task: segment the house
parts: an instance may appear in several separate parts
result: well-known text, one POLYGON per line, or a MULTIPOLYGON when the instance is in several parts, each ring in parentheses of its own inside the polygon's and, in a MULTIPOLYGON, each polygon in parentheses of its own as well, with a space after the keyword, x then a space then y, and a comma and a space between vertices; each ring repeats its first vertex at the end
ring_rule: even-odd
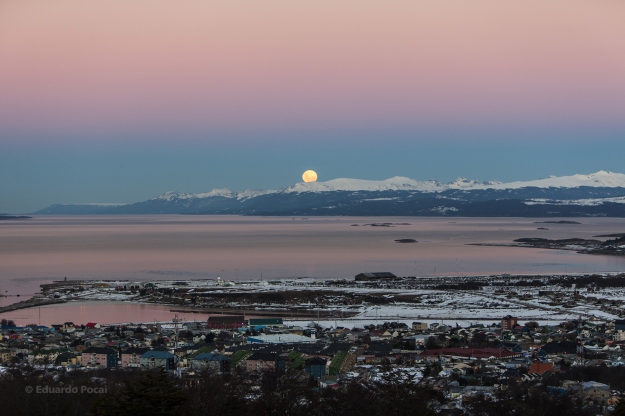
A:
POLYGON ((551 341, 541 347, 540 352, 546 355, 565 354, 569 354, 573 355, 577 354, 578 350, 578 343, 575 341, 551 341))
POLYGON ((130 347, 123 351, 121 355, 121 366, 124 368, 140 368, 140 357, 147 352, 151 350, 146 347, 130 347))
POLYGON ((548 371, 552 372, 554 369, 553 362, 546 362, 534 361, 531 365, 529 371, 529 373, 542 374, 548 371))
POLYGON ((145 369, 163 368, 166 370, 171 371, 175 370, 178 359, 175 355, 168 352, 169 351, 154 350, 150 350, 141 355, 139 360, 140 362, 140 368, 145 369))
POLYGON ((100 324, 91 322, 89 324, 88 322, 85 326, 86 329, 97 329, 101 327, 100 324))
POLYGON ((412 345, 413 349, 417 346, 420 345, 425 345, 430 337, 431 338, 437 339, 435 335, 427 334, 418 334, 416 335, 408 336, 403 338, 403 340, 408 342, 409 345, 412 345))
POLYGON ((517 368, 509 368, 500 374, 500 380, 509 380, 518 381, 522 380, 522 375, 519 369, 517 368))
POLYGON ((305 361, 304 367, 305 373, 309 374, 311 378, 317 379, 317 380, 321 378, 326 376, 327 360, 323 359, 319 357, 313 357, 305 361))
POLYGON ((511 369, 515 369, 520 367, 524 367, 528 365, 528 360, 525 358, 521 357, 519 358, 514 358, 506 363, 504 367, 511 369))
POLYGON ((580 383, 582 393, 585 398, 601 403, 605 402, 610 396, 610 387, 605 384, 591 381, 580 383))
POLYGON ((508 350, 509 351, 520 353, 522 352, 522 348, 520 344, 512 342, 502 342, 496 347, 499 348, 503 348, 508 350))
POLYGON ((428 329, 428 325, 427 323, 419 322, 412 322, 412 329, 416 331, 424 331, 428 329))
POLYGON ((455 381, 448 384, 448 393, 450 398, 453 399, 457 399, 461 397, 463 392, 465 388, 465 386, 460 386, 458 382, 456 381, 455 381))
POLYGON ((214 316, 210 316, 208 319, 208 327, 212 329, 233 329, 240 328, 246 326, 246 322, 243 315, 230 316, 224 315, 218 315, 214 316))
POLYGON ((216 353, 201 353, 191 359, 190 364, 193 369, 197 370, 208 369, 221 373, 229 373, 231 361, 229 357, 225 355, 216 353))
POLYGON ((58 355, 53 363, 57 366, 66 366, 73 365, 71 366, 80 365, 80 361, 81 356, 68 352, 63 352, 58 355))
POLYGON ((54 362, 60 353, 58 346, 48 346, 42 349, 32 350, 28 351, 28 362, 31 364, 49 364, 54 362))
POLYGON ((246 370, 249 372, 260 371, 258 372, 271 371, 284 371, 286 366, 285 363, 285 358, 277 354, 273 353, 263 353, 257 352, 246 358, 246 370))
POLYGON ((392 334, 387 330, 381 329, 377 329, 369 331, 370 336, 374 337, 387 338, 391 337, 392 334))
POLYGON ((3 363, 10 363, 13 358, 16 355, 15 352, 9 349, 0 349, 0 364, 3 363))
POLYGON ((118 362, 118 355, 115 349, 104 347, 89 347, 82 352, 81 357, 81 365, 85 367, 100 367, 105 368, 116 367, 118 362))

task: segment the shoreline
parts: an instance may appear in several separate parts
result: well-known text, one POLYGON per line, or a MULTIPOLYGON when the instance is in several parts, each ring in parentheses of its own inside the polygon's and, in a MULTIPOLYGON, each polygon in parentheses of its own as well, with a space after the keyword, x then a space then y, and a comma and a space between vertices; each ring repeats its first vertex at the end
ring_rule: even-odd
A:
POLYGON ((34 298, 30 298, 30 299, 12 304, 0 307, 0 314, 17 310, 34 308, 42 306, 58 304, 64 304, 68 302, 66 300, 58 299, 48 299, 34 298))
POLYGON ((33 300, 20 302, 0 309, 3 318, 21 321, 36 320, 35 308, 45 306, 47 324, 65 321, 102 323, 170 321, 176 314, 189 321, 217 315, 241 315, 254 318, 282 318, 286 321, 342 322, 346 325, 385 321, 488 321, 512 314, 522 319, 561 322, 581 315, 592 321, 622 319, 625 314, 625 274, 620 272, 596 273, 458 276, 382 278, 368 281, 297 279, 262 281, 187 280, 140 282, 124 280, 93 280, 59 281, 42 285, 42 292, 33 300), (5 314, 18 310, 29 311, 19 316, 5 314))

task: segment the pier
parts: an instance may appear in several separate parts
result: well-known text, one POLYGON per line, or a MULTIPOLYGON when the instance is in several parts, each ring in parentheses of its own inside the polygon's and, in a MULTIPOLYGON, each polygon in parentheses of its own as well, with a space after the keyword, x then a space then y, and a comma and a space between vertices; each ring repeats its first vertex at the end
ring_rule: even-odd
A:
POLYGON ((52 304, 56 304, 65 303, 67 300, 59 299, 31 299, 16 303, 6 306, 0 308, 0 314, 17 310, 30 308, 48 305, 52 304))

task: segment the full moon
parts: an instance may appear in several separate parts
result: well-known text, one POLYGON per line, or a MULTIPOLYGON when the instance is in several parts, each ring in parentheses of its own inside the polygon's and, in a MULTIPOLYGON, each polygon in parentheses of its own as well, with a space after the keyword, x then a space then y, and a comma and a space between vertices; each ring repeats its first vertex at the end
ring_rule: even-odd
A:
POLYGON ((303 173, 302 177, 305 183, 306 182, 313 182, 317 180, 317 174, 315 171, 311 170, 308 170, 303 173))

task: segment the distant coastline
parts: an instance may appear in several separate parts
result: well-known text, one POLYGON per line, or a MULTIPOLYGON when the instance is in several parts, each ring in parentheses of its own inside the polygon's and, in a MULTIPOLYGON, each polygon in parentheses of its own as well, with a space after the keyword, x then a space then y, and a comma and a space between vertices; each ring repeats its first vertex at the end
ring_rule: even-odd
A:
POLYGON ((600 240, 576 238, 558 239, 534 238, 521 238, 515 239, 513 243, 472 243, 468 245, 483 246, 520 247, 560 250, 565 250, 574 251, 581 254, 606 255, 613 256, 625 256, 625 233, 615 233, 617 234, 603 235, 603 237, 618 237, 613 240, 600 241, 600 240))
POLYGON ((26 219, 30 219, 33 217, 27 216, 18 216, 14 215, 0 214, 0 220, 13 220, 26 219))

